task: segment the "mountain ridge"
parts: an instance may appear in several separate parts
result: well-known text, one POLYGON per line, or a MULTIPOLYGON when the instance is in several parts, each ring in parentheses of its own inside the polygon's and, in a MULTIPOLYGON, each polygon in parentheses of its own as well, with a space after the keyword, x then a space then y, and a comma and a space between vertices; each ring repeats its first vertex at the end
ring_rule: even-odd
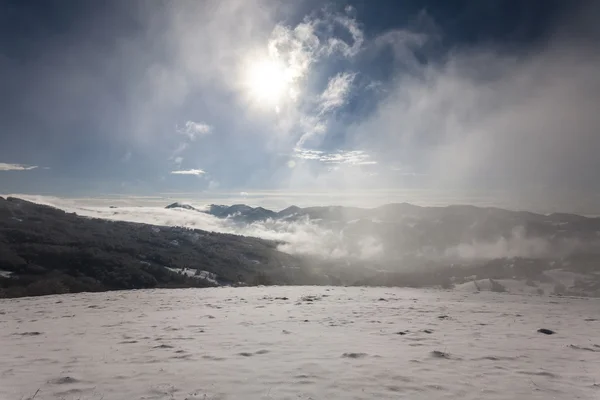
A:
MULTIPOLYGON (((239 227, 249 226, 250 230, 238 229, 233 232, 255 232, 253 226, 271 230, 268 236, 280 229, 286 234, 287 240, 270 240, 236 234, 216 233, 200 229, 85 217, 53 207, 14 198, 0 198, 0 298, 86 291, 96 291, 162 287, 199 287, 242 284, 406 286, 413 287, 433 286, 499 290, 502 286, 527 288, 531 292, 600 296, 600 225, 597 218, 580 218, 562 214, 550 215, 463 206, 440 208, 424 208, 403 203, 368 209, 337 207, 290 207, 277 212, 278 224, 251 222, 252 218, 263 217, 271 210, 243 205, 209 207, 224 218, 238 219, 239 227), (340 249, 317 254, 305 253, 306 247, 294 250, 295 243, 289 235, 297 235, 311 241, 299 243, 319 246, 342 245, 340 249), (309 230, 297 230, 306 225, 309 230), (318 236, 324 231, 330 236, 318 236)), ((206 212, 199 208, 178 203, 170 208, 190 213, 206 212)))
POLYGON ((452 211, 456 212, 465 211, 484 213, 510 214, 522 217, 527 216, 534 219, 550 219, 558 222, 566 220, 573 221, 600 221, 600 217, 583 215, 574 213, 556 212, 546 214, 523 210, 513 210, 505 208, 490 206, 485 207, 466 204, 454 204, 443 206, 422 206, 406 202, 390 203, 371 208, 337 205, 300 207, 292 205, 279 211, 276 211, 259 206, 253 207, 242 203, 229 205, 210 204, 207 210, 200 210, 188 204, 176 202, 164 207, 168 209, 181 208, 206 213, 221 218, 241 216, 242 217, 248 214, 255 214, 261 217, 268 218, 276 217, 280 218, 296 214, 312 216, 328 213, 334 213, 351 215, 356 214, 367 216, 384 213, 400 213, 407 216, 418 215, 426 212, 435 213, 442 213, 446 211, 452 211))

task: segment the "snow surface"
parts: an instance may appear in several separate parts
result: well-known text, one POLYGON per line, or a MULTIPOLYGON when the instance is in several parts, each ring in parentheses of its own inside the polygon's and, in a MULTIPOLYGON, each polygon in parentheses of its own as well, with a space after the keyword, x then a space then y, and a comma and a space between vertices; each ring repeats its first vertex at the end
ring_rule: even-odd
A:
POLYGON ((388 288, 262 287, 130 291, 0 300, 0 399, 77 399, 223 399, 600 399, 600 300, 592 299, 388 288), (554 330, 554 336, 536 332, 540 327, 554 330))
MULTIPOLYGON (((595 281, 597 279, 593 274, 588 275, 557 269, 544 271, 542 274, 547 278, 543 281, 535 280, 528 282, 523 279, 494 279, 494 281, 503 287, 505 292, 513 294, 525 294, 529 295, 552 294, 556 294, 556 284, 562 284, 568 293, 575 293, 583 296, 600 297, 600 290, 586 290, 573 286, 576 280, 586 281, 589 280, 595 281)), ((468 281, 457 285, 453 289, 456 291, 468 292, 483 291, 493 291, 492 282, 489 278, 481 279, 476 279, 476 276, 472 276, 468 281)))

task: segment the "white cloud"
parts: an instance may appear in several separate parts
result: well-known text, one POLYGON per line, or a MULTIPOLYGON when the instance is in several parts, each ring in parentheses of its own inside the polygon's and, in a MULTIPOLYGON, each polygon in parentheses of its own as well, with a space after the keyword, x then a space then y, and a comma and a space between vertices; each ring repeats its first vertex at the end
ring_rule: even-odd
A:
POLYGON ((316 54, 320 45, 320 41, 315 33, 313 24, 307 21, 292 28, 281 25, 276 25, 267 44, 269 57, 281 63, 285 66, 285 74, 291 82, 297 82, 303 79, 306 75, 311 67, 312 63, 316 61, 316 54))
MULTIPOLYGON (((530 204, 541 198, 544 202, 561 199, 561 192, 577 189, 594 193, 600 189, 595 173, 600 166, 597 154, 600 144, 600 136, 594 133, 600 124, 600 113, 596 111, 600 98, 598 90, 600 54, 583 43, 576 45, 557 40, 518 56, 488 49, 452 52, 443 62, 422 67, 418 74, 404 74, 389 86, 389 92, 369 118, 350 128, 348 140, 375 153, 380 161, 401 162, 410 171, 417 171, 426 178, 418 180, 423 188, 440 187, 458 189, 485 186, 487 190, 503 190, 506 196, 530 204)), ((390 173, 385 184, 393 187, 397 174, 390 173)))
POLYGON ((190 142, 195 141, 198 137, 203 136, 209 135, 213 132, 213 128, 209 125, 201 122, 199 123, 191 121, 187 121, 183 128, 175 128, 178 133, 186 136, 188 140, 180 142, 177 146, 172 152, 169 160, 173 160, 177 165, 181 165, 183 161, 183 157, 179 156, 182 153, 190 146, 190 142))
POLYGON ((38 166, 31 166, 20 164, 0 163, 0 171, 21 171, 32 170, 38 168, 38 166))
POLYGON ((348 73, 347 72, 338 74, 330 79, 326 88, 320 97, 320 106, 321 113, 324 113, 332 111, 342 106, 347 102, 347 98, 350 92, 351 86, 356 74, 348 73))
POLYGON ((335 110, 343 106, 347 102, 356 74, 347 72, 334 75, 328 82, 327 86, 324 91, 320 94, 316 100, 318 110, 317 115, 304 115, 298 122, 298 126, 303 133, 295 145, 301 148, 309 139, 321 136, 327 133, 328 126, 330 117, 335 110))
POLYGON ((349 58, 355 56, 361 48, 364 41, 364 36, 362 31, 355 20, 343 14, 337 14, 325 13, 322 18, 307 18, 296 26, 292 28, 281 24, 276 25, 268 42, 268 53, 271 58, 283 63, 286 67, 288 78, 293 81, 302 80, 308 73, 313 63, 324 57, 330 56, 337 53, 349 58), (337 29, 344 31, 352 38, 349 42, 331 33, 337 29))
POLYGON ((286 108, 276 107, 280 115, 280 126, 286 126, 287 133, 296 136, 296 146, 302 146, 311 138, 318 139, 326 134, 332 112, 345 104, 350 93, 355 74, 350 72, 343 72, 333 76, 329 81, 327 86, 321 94, 311 93, 301 84, 313 70, 313 66, 330 57, 341 56, 345 58, 351 58, 357 55, 364 43, 364 34, 355 19, 348 17, 354 10, 348 7, 345 14, 337 14, 325 12, 319 17, 305 19, 294 28, 278 24, 272 32, 268 45, 270 59, 285 66, 288 79, 295 95, 294 101, 290 104, 297 108, 281 112, 286 108), (307 103, 315 106, 316 110, 310 111, 305 108, 307 103), (286 122, 281 122, 286 117, 286 122))
MULTIPOLYGON (((94 206, 86 205, 76 200, 42 196, 35 196, 19 195, 20 198, 42 204, 48 205, 84 216, 114 220, 144 223, 162 226, 178 226, 217 232, 251 236, 282 242, 279 246, 279 250, 293 254, 305 254, 336 259, 351 256, 371 260, 380 255, 383 249, 374 239, 365 238, 357 243, 350 243, 341 231, 327 228, 307 219, 302 219, 298 221, 280 221, 270 220, 248 224, 239 224, 229 219, 220 219, 206 213, 182 209, 166 209, 162 206, 145 206, 141 207, 123 206, 116 208, 110 208, 106 206, 94 206)), ((192 206, 198 210, 206 210, 206 205, 197 205, 191 202, 192 206)), ((173 200, 164 200, 165 205, 173 200)))
POLYGON ((361 165, 374 165, 378 162, 371 159, 369 154, 361 150, 347 151, 326 152, 318 150, 295 148, 294 151, 294 156, 301 159, 308 160, 313 160, 322 162, 326 164, 338 164, 361 165))
POLYGON ((194 141, 198 137, 208 135, 213 132, 213 127, 203 122, 199 122, 187 121, 183 128, 177 128, 177 132, 184 135, 188 136, 189 140, 194 141))
POLYGON ((187 170, 181 170, 171 171, 171 174, 180 175, 189 175, 202 176, 206 174, 206 172, 200 169, 191 169, 187 170))
MULTIPOLYGON (((239 67, 238 89, 253 106, 265 107, 270 110, 275 110, 277 114, 285 114, 289 111, 298 111, 296 107, 301 108, 304 101, 312 96, 303 84, 313 67, 317 62, 335 54, 351 58, 362 44, 362 32, 354 20, 342 15, 324 12, 321 18, 306 18, 296 26, 288 26, 278 23, 271 32, 263 50, 256 46, 244 56, 239 67), (346 41, 336 36, 334 32, 350 37, 346 41)), ((295 118, 302 118, 301 112, 295 118)))
MULTIPOLYGON (((330 37, 327 42, 324 51, 329 55, 333 53, 338 52, 347 57, 353 57, 361 50, 364 42, 364 35, 356 20, 343 15, 337 15, 333 20, 334 23, 348 32, 353 40, 349 43, 337 37, 330 37)), ((346 12, 353 11, 347 9, 346 12)))

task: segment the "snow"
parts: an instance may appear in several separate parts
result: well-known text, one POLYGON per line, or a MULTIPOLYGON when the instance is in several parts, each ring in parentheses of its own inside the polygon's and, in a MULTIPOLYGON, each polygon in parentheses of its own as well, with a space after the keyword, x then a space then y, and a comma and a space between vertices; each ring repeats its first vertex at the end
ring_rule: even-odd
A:
MULTIPOLYGON (((535 286, 529 286, 524 280, 506 279, 495 279, 494 281, 503 287, 507 293, 516 294, 539 295, 539 288, 544 292, 541 293, 548 294, 553 293, 554 288, 554 284, 546 283, 534 282, 535 286)), ((483 291, 493 291, 492 282, 488 279, 480 279, 460 284, 455 286, 454 290, 466 292, 483 291)))
MULTIPOLYGON (((565 294, 576 294, 580 296, 600 297, 600 291, 596 289, 587 290, 575 285, 576 281, 589 282, 594 282, 598 279, 594 276, 594 273, 584 274, 558 269, 553 269, 542 272, 544 279, 540 280, 510 279, 494 279, 493 281, 502 286, 507 293, 518 294, 538 295, 543 294, 555 294, 557 285, 562 285, 568 293, 565 294)), ((474 275, 465 278, 465 282, 455 285, 453 289, 457 291, 465 292, 484 291, 493 291, 493 285, 491 279, 479 279, 474 275)))
POLYGON ((195 269, 181 268, 172 268, 168 267, 166 268, 174 272, 188 276, 188 277, 192 277, 196 276, 196 271, 195 269))
POLYGON ((216 274, 208 271, 200 270, 185 268, 174 268, 166 267, 167 269, 177 273, 185 275, 189 277, 205 280, 215 284, 219 284, 217 278, 218 278, 216 274))
POLYGON ((600 340, 599 299, 592 299, 392 288, 258 287, 167 290, 144 290, 0 300, 0 399, 30 398, 39 388, 35 400, 56 399, 208 399, 421 399, 600 399, 600 340), (554 336, 537 333, 540 327, 554 330, 554 336))
POLYGON ((210 282, 214 284, 219 284, 216 274, 208 271, 200 270, 199 270, 196 275, 199 279, 203 279, 210 282))

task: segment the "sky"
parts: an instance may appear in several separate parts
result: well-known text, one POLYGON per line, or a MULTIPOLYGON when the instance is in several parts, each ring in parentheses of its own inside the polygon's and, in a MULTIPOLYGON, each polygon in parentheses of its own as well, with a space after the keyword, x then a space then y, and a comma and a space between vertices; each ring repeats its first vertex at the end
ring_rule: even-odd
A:
POLYGON ((331 203, 359 202, 362 206, 394 201, 425 203, 488 203, 518 208, 600 213, 600 131, 600 29, 597 25, 600 3, 593 0, 427 0, 281 1, 251 0, 205 1, 17 0, 0 3, 0 192, 67 197, 158 196, 216 199, 228 204, 272 196, 297 204, 300 197, 331 203))

